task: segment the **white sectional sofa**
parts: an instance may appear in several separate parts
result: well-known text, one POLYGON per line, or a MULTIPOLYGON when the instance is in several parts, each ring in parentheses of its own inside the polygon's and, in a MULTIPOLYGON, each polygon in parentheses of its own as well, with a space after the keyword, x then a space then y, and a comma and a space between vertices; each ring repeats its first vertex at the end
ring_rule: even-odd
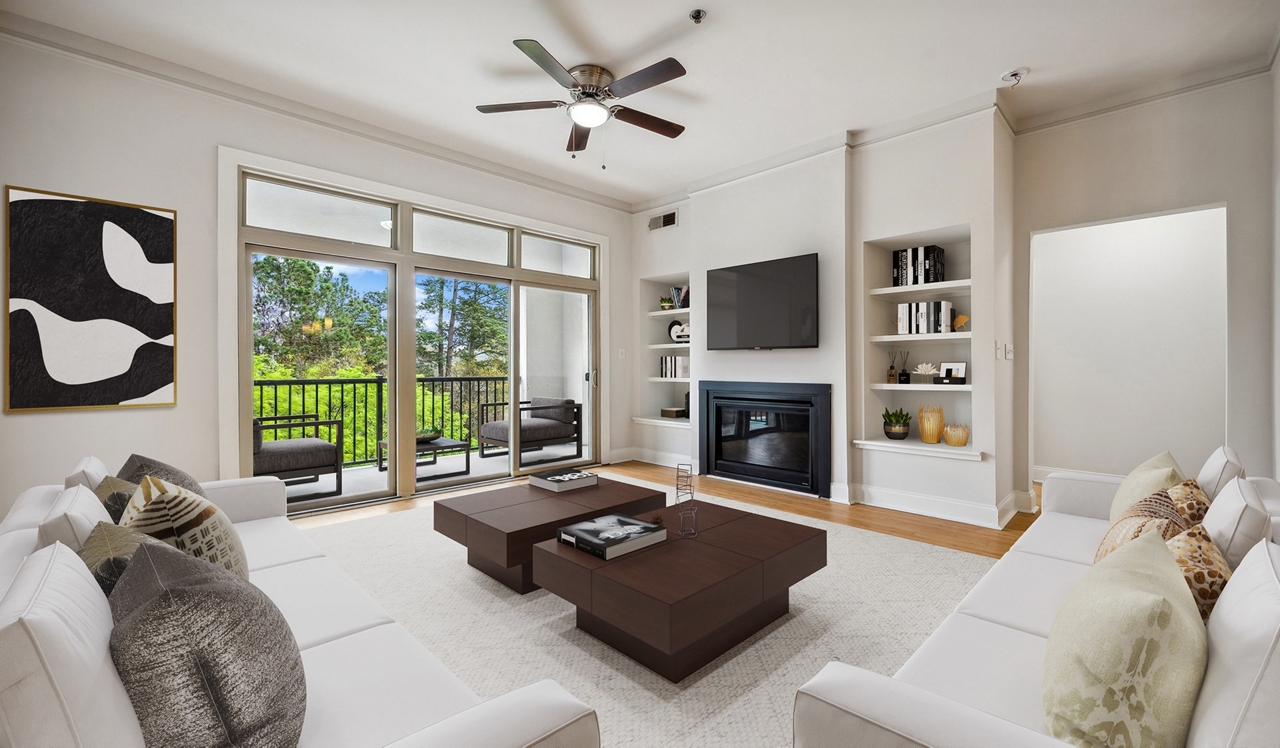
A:
MULTIPOLYGON (((932 747, 975 748, 1065 746, 1047 734, 1042 697, 1043 666, 1047 637, 1059 608, 1073 586, 1092 565, 1098 547, 1109 526, 1110 506, 1122 478, 1057 472, 1043 482, 1042 514, 892 678, 838 662, 831 662, 797 692, 793 717, 795 748, 858 746, 862 748, 932 747)), ((1277 504, 1267 503, 1273 517, 1280 516, 1280 484, 1266 479, 1251 479, 1262 496, 1277 499, 1277 504)), ((1279 730, 1267 746, 1280 746, 1279 730)))
MULTIPOLYGON (((252 581, 274 601, 290 625, 302 653, 307 683, 307 710, 300 745, 306 748, 416 748, 452 746, 486 748, 599 748, 600 740, 596 713, 551 680, 544 680, 483 702, 287 520, 285 486, 276 478, 252 478, 201 484, 208 497, 233 520, 245 548, 252 581)), ((38 549, 37 528, 64 487, 55 485, 32 488, 20 496, 0 526, 0 594, 7 590, 25 557, 38 549)), ((0 746, 17 745, 0 724, 0 746)), ((93 725, 77 725, 82 734, 93 732, 93 725)))

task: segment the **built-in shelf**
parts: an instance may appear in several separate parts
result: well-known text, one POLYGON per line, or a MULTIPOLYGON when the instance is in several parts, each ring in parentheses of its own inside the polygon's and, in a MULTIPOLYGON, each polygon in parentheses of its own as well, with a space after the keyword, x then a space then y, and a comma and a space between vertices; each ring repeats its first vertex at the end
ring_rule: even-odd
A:
POLYGON ((651 349, 683 349, 687 350, 691 347, 689 343, 664 343, 660 344, 651 344, 647 347, 651 349))
POLYGON ((869 387, 873 390, 908 391, 931 391, 938 392, 947 391, 972 392, 973 388, 971 384, 958 385, 934 384, 907 384, 871 383, 869 387))
POLYGON ((870 335, 870 341, 874 343, 918 343, 941 342, 968 340, 972 340, 972 332, 964 332, 940 333, 906 335, 870 335))
POLYGON ((654 382, 688 383, 690 383, 690 378, 677 378, 655 377, 649 377, 647 381, 654 382))
POLYGON ((677 418, 647 417, 633 416, 633 423, 648 425, 688 430, 692 427, 688 418, 677 418))
POLYGON ((678 308, 676 309, 651 311, 647 313, 649 317, 667 317, 687 315, 691 312, 689 308, 678 308))
POLYGON ((886 301, 901 302, 926 301, 969 297, 971 293, 971 280, 967 279, 955 280, 906 286, 873 288, 869 293, 874 298, 880 298, 886 301))
POLYGON ((921 441, 916 437, 911 437, 906 440, 898 441, 883 438, 867 440, 852 440, 855 446, 862 449, 908 454, 969 461, 982 461, 983 453, 972 446, 960 447, 952 447, 943 443, 935 444, 927 444, 921 441))

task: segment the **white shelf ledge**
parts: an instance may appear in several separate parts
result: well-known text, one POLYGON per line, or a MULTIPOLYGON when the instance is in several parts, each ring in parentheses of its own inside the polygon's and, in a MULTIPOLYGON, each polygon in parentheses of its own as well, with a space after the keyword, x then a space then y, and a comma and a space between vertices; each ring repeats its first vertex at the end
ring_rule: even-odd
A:
POLYGON ((647 347, 651 349, 690 349, 690 343, 664 343, 662 344, 651 344, 647 347))
POLYGON ((924 300, 935 300, 967 297, 971 295, 971 279, 957 280, 905 286, 875 288, 870 291, 871 296, 894 302, 904 302, 924 300))
POLYGON ((964 447, 952 447, 943 443, 932 445, 921 442, 918 437, 910 437, 906 440, 896 441, 885 438, 869 440, 853 440, 852 443, 857 447, 863 449, 969 461, 981 461, 983 457, 982 452, 975 449, 972 445, 964 447))
POLYGON ((876 335, 870 336, 870 341, 874 343, 918 343, 941 342, 968 340, 972 339, 972 332, 954 332, 950 333, 941 333, 906 335, 876 335))
POLYGON ((655 426, 688 430, 692 427, 688 418, 678 418, 646 417, 636 416, 632 419, 634 423, 655 426))
POLYGON ((688 383, 690 382, 690 378, 675 378, 653 377, 649 377, 647 381, 654 382, 688 383))
POLYGON ((647 314, 651 317, 670 317, 675 316, 688 315, 690 311, 690 308, 676 308, 678 309, 649 311, 647 314))
POLYGON ((972 384, 957 385, 935 384, 905 384, 871 383, 870 388, 874 390, 907 391, 934 391, 936 392, 945 391, 972 392, 972 384))

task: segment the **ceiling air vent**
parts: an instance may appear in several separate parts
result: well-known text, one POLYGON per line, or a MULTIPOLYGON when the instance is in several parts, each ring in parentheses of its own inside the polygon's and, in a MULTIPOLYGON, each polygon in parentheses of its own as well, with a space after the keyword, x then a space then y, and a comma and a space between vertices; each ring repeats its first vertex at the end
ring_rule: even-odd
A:
POLYGON ((677 225, 677 211, 671 212, 653 216, 649 219, 648 226, 649 231, 652 231, 677 225))

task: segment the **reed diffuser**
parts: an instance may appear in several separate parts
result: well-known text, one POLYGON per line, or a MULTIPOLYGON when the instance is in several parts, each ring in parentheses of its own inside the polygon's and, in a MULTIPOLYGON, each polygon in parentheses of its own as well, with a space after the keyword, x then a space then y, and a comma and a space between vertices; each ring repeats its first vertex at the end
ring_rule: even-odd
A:
POLYGON ((947 445, 954 447, 962 447, 966 446, 970 435, 970 429, 962 424, 953 423, 946 424, 943 430, 943 437, 947 445))
POLYGON ((925 405, 919 407, 918 412, 917 425, 922 442, 929 444, 937 444, 941 441, 945 419, 943 407, 938 405, 925 405))

